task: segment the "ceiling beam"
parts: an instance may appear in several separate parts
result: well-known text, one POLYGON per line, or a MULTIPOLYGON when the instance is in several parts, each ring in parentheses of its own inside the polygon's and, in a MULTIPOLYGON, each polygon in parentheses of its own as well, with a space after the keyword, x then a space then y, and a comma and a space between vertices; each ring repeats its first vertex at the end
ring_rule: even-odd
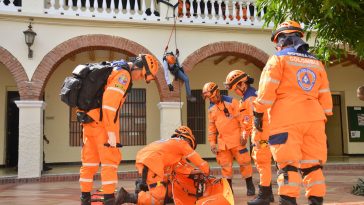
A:
POLYGON ((115 55, 114 51, 110 50, 109 53, 109 61, 111 61, 115 60, 114 57, 115 59, 115 55))
POLYGON ((88 50, 88 55, 90 60, 93 61, 95 61, 96 57, 95 56, 95 51, 94 50, 90 50, 89 52, 88 50))
POLYGON ((219 59, 214 60, 214 64, 216 65, 220 63, 228 57, 228 55, 223 55, 218 58, 219 59))
POLYGON ((234 64, 238 62, 240 58, 239 56, 234 56, 236 57, 228 61, 229 66, 230 65, 234 64))

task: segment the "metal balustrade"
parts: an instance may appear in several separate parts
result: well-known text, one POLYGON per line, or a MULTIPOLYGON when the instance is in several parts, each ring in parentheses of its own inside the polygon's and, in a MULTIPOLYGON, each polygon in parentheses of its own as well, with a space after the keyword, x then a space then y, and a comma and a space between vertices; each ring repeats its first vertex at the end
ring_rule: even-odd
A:
MULTIPOLYGON (((44 6, 43 11, 37 12, 46 15, 62 18, 61 16, 87 17, 106 20, 109 19, 153 21, 173 21, 173 8, 162 2, 157 0, 44 0, 44 6)), ((257 11, 254 0, 178 0, 179 5, 175 9, 174 13, 178 21, 187 24, 197 23, 202 24, 241 25, 258 27, 262 26, 261 16, 264 15, 264 9, 260 12, 257 11)), ((21 0, 0 0, 0 11, 22 11, 21 0)))

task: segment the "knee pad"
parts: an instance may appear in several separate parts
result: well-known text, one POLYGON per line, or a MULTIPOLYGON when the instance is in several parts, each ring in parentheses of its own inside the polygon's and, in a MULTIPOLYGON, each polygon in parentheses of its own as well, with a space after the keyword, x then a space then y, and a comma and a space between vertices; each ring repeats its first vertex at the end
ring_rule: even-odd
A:
POLYGON ((301 172, 302 177, 304 177, 310 173, 319 169, 320 169, 324 168, 320 165, 315 165, 315 166, 307 168, 300 169, 300 174, 301 172))

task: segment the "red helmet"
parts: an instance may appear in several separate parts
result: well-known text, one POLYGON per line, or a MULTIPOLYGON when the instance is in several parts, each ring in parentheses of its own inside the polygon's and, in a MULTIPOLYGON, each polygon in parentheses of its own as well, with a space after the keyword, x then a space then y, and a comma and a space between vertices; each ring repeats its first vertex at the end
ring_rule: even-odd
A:
POLYGON ((172 138, 179 137, 185 138, 189 140, 190 142, 191 147, 194 149, 196 149, 197 145, 196 141, 191 129, 189 127, 185 126, 181 125, 183 126, 179 126, 175 131, 172 136, 172 138))
POLYGON ((237 85, 241 82, 247 82, 249 78, 249 76, 244 72, 240 70, 233 70, 227 75, 226 80, 224 83, 225 88, 229 90, 231 90, 235 89, 236 85, 237 85))
POLYGON ((217 84, 213 82, 210 82, 206 83, 203 87, 202 91, 202 95, 203 99, 210 98, 214 97, 215 96, 219 93, 219 90, 217 84))
POLYGON ((280 24, 274 32, 272 32, 271 41, 275 43, 279 42, 278 41, 277 37, 282 33, 286 34, 291 33, 298 33, 302 39, 303 35, 304 37, 304 32, 299 23, 289 20, 291 21, 287 21, 280 24))

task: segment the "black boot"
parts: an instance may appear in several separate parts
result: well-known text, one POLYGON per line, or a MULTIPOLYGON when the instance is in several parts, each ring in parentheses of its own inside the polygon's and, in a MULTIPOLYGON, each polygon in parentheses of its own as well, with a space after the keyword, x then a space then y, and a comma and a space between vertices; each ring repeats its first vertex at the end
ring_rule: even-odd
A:
POLYGON ((274 196, 272 188, 272 185, 269 186, 270 197, 269 198, 270 202, 274 202, 274 196))
POLYGON ((291 197, 283 195, 279 195, 279 205, 297 205, 296 199, 295 197, 291 197))
POLYGON ((232 180, 233 179, 227 179, 228 182, 233 193, 232 180))
POLYGON ((245 179, 246 181, 247 192, 247 196, 251 196, 255 195, 255 187, 253 183, 252 177, 247 178, 245 179))
POLYGON ((91 196, 90 192, 82 192, 80 199, 81 201, 81 205, 91 205, 91 196))
POLYGON ((269 205, 270 203, 270 195, 271 195, 270 191, 270 187, 268 186, 260 186, 259 184, 259 189, 258 196, 254 199, 250 201, 247 202, 248 205, 269 205))
POLYGON ((134 193, 132 194, 128 193, 122 186, 118 192, 115 202, 115 205, 120 205, 124 203, 132 203, 136 204, 138 200, 138 195, 134 193))
POLYGON ((115 205, 115 198, 114 194, 104 194, 104 200, 103 204, 106 205, 115 205))
POLYGON ((309 196, 308 199, 308 204, 311 205, 322 205, 323 203, 323 197, 311 196, 309 196))

